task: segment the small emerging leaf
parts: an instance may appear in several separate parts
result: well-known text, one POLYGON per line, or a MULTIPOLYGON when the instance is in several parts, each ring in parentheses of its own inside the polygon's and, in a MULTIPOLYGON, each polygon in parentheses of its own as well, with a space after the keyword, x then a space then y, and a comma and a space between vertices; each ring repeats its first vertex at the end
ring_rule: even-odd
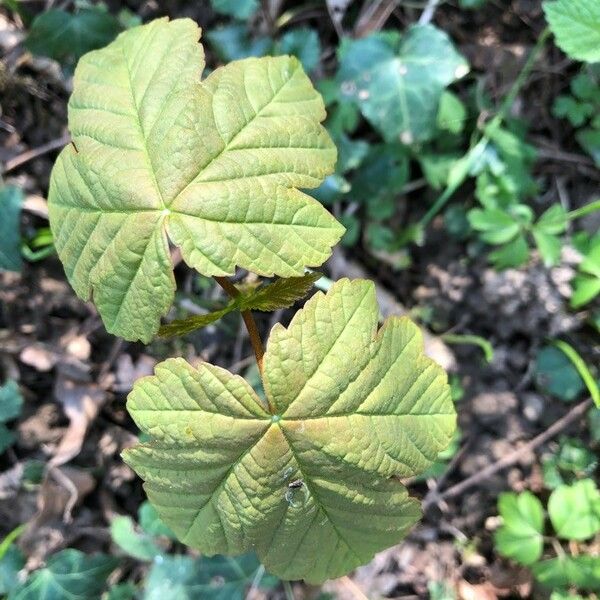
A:
POLYGON ((159 320, 172 304, 175 285, 168 241, 179 247, 185 262, 205 275, 232 275, 237 265, 264 276, 299 276, 307 266, 319 266, 329 257, 331 247, 340 239, 344 229, 320 204, 299 189, 316 187, 333 169, 337 151, 321 123, 325 116, 324 104, 296 58, 288 57, 239 60, 212 72, 204 81, 198 82, 205 64, 197 25, 188 19, 160 19, 122 33, 111 45, 82 57, 75 72, 74 90, 69 102, 69 126, 74 143, 63 149, 52 171, 49 196, 49 215, 57 250, 70 282, 81 299, 93 298, 108 331, 128 339, 148 342, 159 329, 159 320))
POLYGON ((371 559, 374 553, 398 542, 421 514, 417 503, 397 479, 415 475, 428 468, 450 441, 455 428, 455 413, 445 372, 424 354, 422 337, 417 327, 406 318, 391 318, 377 331, 379 313, 372 282, 343 280, 334 284, 327 294, 316 293, 286 328, 276 324, 271 334, 264 359, 264 383, 269 409, 241 377, 206 363, 195 369, 181 359, 170 359, 156 366, 155 375, 137 381, 128 399, 128 408, 140 429, 151 436, 151 441, 125 451, 124 458, 145 481, 145 490, 161 517, 183 542, 199 549, 203 554, 238 554, 254 549, 267 569, 278 577, 316 582, 341 575, 371 559))
POLYGON ((242 295, 230 301, 228 305, 222 309, 202 315, 197 315, 183 319, 161 326, 159 330, 159 335, 165 337, 177 336, 186 334, 206 326, 218 320, 227 314, 236 310, 255 310, 268 312, 290 307, 298 300, 305 296, 313 285, 322 275, 316 272, 309 273, 302 277, 292 278, 282 278, 271 284, 265 285, 250 293, 242 295))
POLYGON ((304 277, 290 278, 283 278, 278 280, 273 283, 260 287, 251 294, 243 296, 240 302, 240 310, 256 310, 265 312, 269 312, 284 308, 289 308, 297 301, 306 296, 316 281, 322 277, 320 272, 307 273, 304 277))

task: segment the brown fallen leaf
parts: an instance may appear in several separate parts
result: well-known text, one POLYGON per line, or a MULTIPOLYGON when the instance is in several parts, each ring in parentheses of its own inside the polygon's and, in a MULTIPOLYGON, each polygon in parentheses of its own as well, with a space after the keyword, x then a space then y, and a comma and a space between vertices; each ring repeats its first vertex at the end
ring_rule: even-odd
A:
POLYGON ((62 406, 65 413, 69 420, 69 425, 49 463, 51 467, 63 465, 79 454, 87 431, 90 424, 95 418, 106 399, 105 392, 96 385, 91 383, 80 383, 67 378, 59 373, 55 387, 55 396, 62 406))
POLYGON ((460 600, 498 600, 495 587, 491 583, 487 582, 480 584, 471 584, 464 580, 461 580, 458 584, 458 592, 460 600))
POLYGON ((59 354, 55 352, 42 343, 34 343, 24 348, 21 352, 19 358, 21 362, 41 372, 48 372, 55 366, 59 358, 59 354))
POLYGON ((33 569, 40 565, 47 556, 62 547, 66 543, 67 531, 65 524, 71 522, 71 513, 74 507, 81 502, 95 488, 95 480, 89 473, 72 467, 49 468, 38 492, 37 503, 38 510, 35 516, 28 523, 25 530, 19 539, 19 545, 28 557, 27 569, 33 569))

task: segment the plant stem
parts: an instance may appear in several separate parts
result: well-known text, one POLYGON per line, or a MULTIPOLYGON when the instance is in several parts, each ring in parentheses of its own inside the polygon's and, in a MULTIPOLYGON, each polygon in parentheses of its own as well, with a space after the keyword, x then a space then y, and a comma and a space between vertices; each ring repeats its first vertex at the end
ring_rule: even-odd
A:
MULTIPOLYGON (((255 354, 260 374, 262 377, 263 368, 264 348, 253 316, 250 310, 241 311, 241 315, 249 335, 250 341, 255 354)), ((214 276, 214 279, 226 292, 230 297, 235 298, 239 296, 240 292, 227 278, 214 276)))
POLYGON ((446 499, 458 496, 466 490, 481 483, 496 473, 514 464, 524 456, 533 451, 582 417, 593 404, 592 398, 588 398, 573 408, 565 415, 532 440, 503 456, 499 460, 449 488, 443 492, 434 494, 425 498, 423 505, 424 512, 432 504, 446 499))
POLYGON ((527 60, 501 105, 496 115, 487 125, 481 138, 459 162, 463 163, 458 167, 458 171, 453 179, 427 212, 416 225, 416 229, 422 230, 430 223, 434 216, 438 213, 467 178, 469 174, 471 166, 475 159, 479 157, 489 142, 491 137, 504 121, 516 98, 531 72, 540 52, 550 34, 550 29, 546 28, 540 35, 527 60))
POLYGON ((567 217, 569 220, 573 220, 594 212, 600 210, 600 200, 597 200, 577 209, 571 211, 567 213, 567 217))
POLYGON ((290 582, 285 580, 282 582, 286 597, 286 600, 295 600, 295 596, 290 582))

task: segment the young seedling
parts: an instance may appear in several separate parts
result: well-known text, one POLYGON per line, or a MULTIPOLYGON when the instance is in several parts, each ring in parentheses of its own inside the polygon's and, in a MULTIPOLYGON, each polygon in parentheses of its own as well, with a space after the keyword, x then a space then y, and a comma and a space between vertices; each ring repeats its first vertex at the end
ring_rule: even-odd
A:
MULTIPOLYGON (((318 582, 341 575, 370 560, 374 553, 398 542, 420 516, 419 505, 398 480, 424 471, 451 440, 456 417, 445 372, 424 354, 420 330, 406 318, 391 318, 377 331, 379 313, 372 282, 340 280, 326 294, 316 293, 286 327, 274 326, 265 352, 250 310, 273 310, 305 295, 314 279, 304 268, 323 264, 344 228, 318 203, 297 188, 315 188, 333 169, 337 151, 320 123, 325 116, 322 101, 296 59, 283 56, 233 62, 199 81, 204 64, 197 26, 191 20, 159 20, 125 32, 106 48, 84 55, 76 70, 68 118, 74 142, 63 150, 53 170, 49 197, 50 217, 58 252, 72 286, 84 300, 92 297, 108 330, 131 340, 151 341, 172 302, 175 286, 168 243, 176 245, 189 266, 215 279, 233 298, 224 311, 241 310, 257 356, 266 398, 264 402, 243 378, 205 362, 196 369, 180 357, 159 363, 154 375, 137 381, 127 401, 128 411, 150 440, 126 451, 124 458, 144 480, 148 497, 166 524, 183 542, 209 555, 255 552, 268 570, 281 578, 318 582), (263 276, 287 277, 246 295, 226 279, 238 266, 263 276)), ((179 334, 182 323, 164 327, 163 334, 179 334)), ((186 331, 204 323, 185 321, 186 331)))

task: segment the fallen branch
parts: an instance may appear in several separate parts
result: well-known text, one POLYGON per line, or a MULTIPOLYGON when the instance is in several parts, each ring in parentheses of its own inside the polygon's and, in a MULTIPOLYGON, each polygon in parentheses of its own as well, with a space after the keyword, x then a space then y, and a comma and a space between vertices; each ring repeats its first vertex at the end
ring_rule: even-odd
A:
POLYGON ((70 134, 66 134, 61 137, 50 141, 36 148, 30 149, 7 161, 3 170, 5 173, 14 169, 38 157, 63 147, 71 141, 70 134))
POLYGON ((589 398, 576 406, 546 430, 527 443, 480 471, 446 490, 440 494, 435 489, 430 491, 424 499, 423 506, 424 511, 432 504, 459 495, 471 487, 475 486, 500 471, 518 462, 522 456, 534 450, 555 436, 583 416, 593 404, 592 399, 589 398))

